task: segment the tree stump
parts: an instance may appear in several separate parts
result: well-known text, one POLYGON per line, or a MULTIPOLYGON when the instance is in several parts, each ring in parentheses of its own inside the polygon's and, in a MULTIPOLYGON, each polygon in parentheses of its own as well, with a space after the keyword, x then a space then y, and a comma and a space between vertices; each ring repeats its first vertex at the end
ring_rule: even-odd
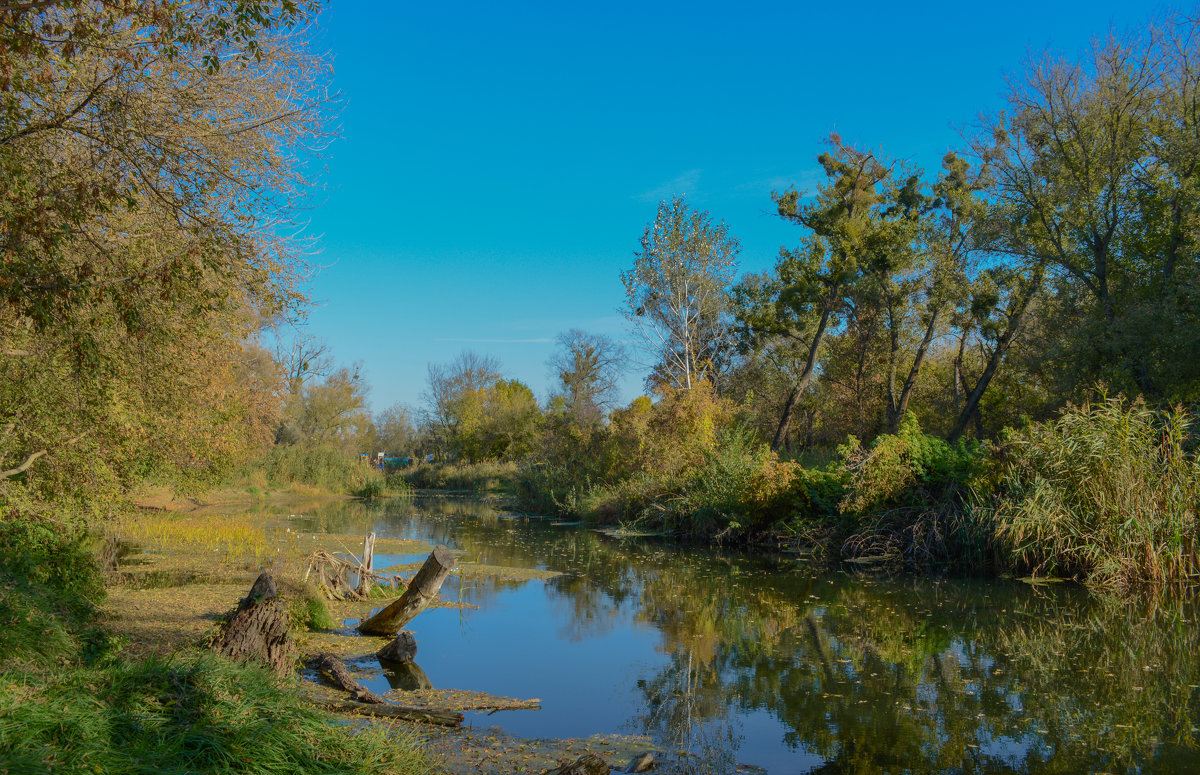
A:
POLYGON ((378 651, 376 655, 381 661, 399 664, 404 664, 414 662, 417 651, 417 645, 414 634, 408 631, 402 631, 389 643, 378 651))
POLYGON ((374 571, 374 566, 373 559, 376 536, 375 532, 369 532, 365 538, 363 555, 357 593, 364 598, 369 598, 371 589, 371 581, 374 571))
POLYGON ((289 632, 289 619, 285 608, 276 600, 277 594, 276 584, 270 574, 264 571, 256 580, 250 591, 227 622, 210 647, 215 651, 237 661, 260 661, 282 675, 293 671, 298 657, 298 649, 289 632))
POLYGON ((409 583, 405 592, 399 599, 359 625, 359 631, 368 634, 387 635, 392 636, 397 634, 401 628, 427 607, 436 596, 441 586, 456 563, 456 559, 445 546, 438 545, 433 551, 416 575, 409 583))

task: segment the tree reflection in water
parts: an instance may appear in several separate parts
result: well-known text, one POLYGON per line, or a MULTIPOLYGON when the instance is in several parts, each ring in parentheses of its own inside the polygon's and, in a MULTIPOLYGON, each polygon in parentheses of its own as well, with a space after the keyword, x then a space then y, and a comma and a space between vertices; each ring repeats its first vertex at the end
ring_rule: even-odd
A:
MULTIPOLYGON (((1190 772, 1200 768, 1197 736, 1200 725, 1200 641, 1195 590, 1178 589, 1115 600, 1093 596, 1068 585, 1036 587, 1010 581, 891 579, 817 573, 802 563, 617 540, 583 528, 556 528, 546 520, 515 518, 479 500, 442 499, 393 501, 385 509, 359 505, 316 517, 312 527, 353 534, 375 528, 381 536, 421 538, 449 544, 481 562, 564 571, 547 585, 564 646, 603 634, 629 619, 657 631, 665 662, 636 682, 641 706, 632 709, 626 726, 652 734, 666 747, 694 752, 696 768, 728 773, 743 752, 743 723, 754 714, 768 714, 783 724, 785 746, 824 762, 811 771, 846 773, 903 772, 957 773, 1190 772)), ((482 606, 503 587, 481 584, 470 589, 471 601, 482 606)))

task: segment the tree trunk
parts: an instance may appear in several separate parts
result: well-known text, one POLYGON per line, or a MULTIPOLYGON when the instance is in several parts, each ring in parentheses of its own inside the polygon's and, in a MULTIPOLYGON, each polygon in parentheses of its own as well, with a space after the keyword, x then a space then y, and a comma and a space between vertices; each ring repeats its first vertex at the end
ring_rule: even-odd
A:
POLYGON ((610 767, 601 756, 595 753, 587 753, 578 759, 555 768, 544 771, 543 775, 609 775, 610 767))
POLYGON ((212 650, 238 661, 252 660, 264 663, 281 675, 289 672, 294 668, 298 655, 298 649, 289 632, 289 619, 285 608, 276 601, 277 593, 275 582, 269 573, 263 571, 211 646, 212 650))
POLYGON ((962 436, 983 395, 999 367, 1007 351, 1018 335, 1030 303, 1041 287, 1043 278, 1044 266, 1037 266, 1022 296, 1017 303, 1017 307, 1009 319, 1009 325, 997 341, 997 345, 989 359, 984 371, 968 399, 964 408, 948 437, 949 442, 955 442, 962 436))
POLYGON ((456 559, 445 546, 438 545, 433 551, 422 567, 408 585, 407 589, 399 599, 359 625, 359 631, 368 634, 395 636, 405 624, 406 624, 429 605, 456 563, 456 559))
POLYGON ((771 445, 772 451, 779 452, 785 442, 792 414, 800 396, 807 388, 812 374, 822 338, 833 308, 827 304, 809 347, 809 351, 803 371, 796 385, 790 393, 782 413, 779 424, 771 445))
POLYGON ((913 363, 901 391, 899 401, 895 403, 893 415, 890 419, 892 433, 896 432, 907 411, 915 384, 921 370, 923 362, 936 331, 936 325, 940 310, 940 306, 933 310, 923 339, 916 352, 913 363))
POLYGON ((399 633, 396 638, 377 652, 376 656, 383 661, 399 664, 413 663, 417 650, 417 644, 413 633, 405 631, 399 633))

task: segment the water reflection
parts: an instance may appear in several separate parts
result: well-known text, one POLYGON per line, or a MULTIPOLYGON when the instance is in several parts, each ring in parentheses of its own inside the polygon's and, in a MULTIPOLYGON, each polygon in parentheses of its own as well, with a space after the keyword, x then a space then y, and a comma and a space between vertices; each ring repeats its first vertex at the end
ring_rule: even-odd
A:
MULTIPOLYGON (((680 549, 646 541, 621 541, 581 527, 507 514, 495 503, 455 498, 393 500, 384 505, 338 504, 307 517, 302 529, 430 540, 464 551, 467 561, 564 571, 532 598, 520 581, 464 579, 454 593, 481 607, 481 617, 495 604, 507 616, 550 617, 558 640, 554 658, 567 662, 588 644, 649 629, 655 634, 654 654, 629 653, 627 674, 595 676, 596 695, 620 680, 633 703, 616 701, 591 732, 645 731, 667 747, 693 751, 697 768, 728 772, 739 762, 762 765, 773 771, 1038 773, 1063 772, 1190 772, 1200 768, 1197 736, 1200 723, 1200 639, 1194 590, 1179 590, 1120 601, 1093 597, 1069 586, 1034 588, 1015 582, 862 578, 820 574, 787 559, 680 549)), ((487 644, 492 649, 521 649, 517 643, 487 644)), ((596 706, 595 697, 577 696, 574 702, 596 706)))

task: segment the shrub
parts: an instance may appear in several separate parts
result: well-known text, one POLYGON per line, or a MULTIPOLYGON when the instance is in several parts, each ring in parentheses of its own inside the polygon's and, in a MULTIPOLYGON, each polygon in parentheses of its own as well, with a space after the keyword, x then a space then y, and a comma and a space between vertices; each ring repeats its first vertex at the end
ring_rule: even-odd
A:
POLYGON ((1181 410, 1153 412, 1141 400, 1131 401, 1118 397, 1068 408, 1059 418, 1009 433, 1003 446, 997 487, 986 505, 994 519, 1001 548, 1015 568, 1033 573, 1074 577, 1098 586, 1121 587, 1137 581, 1164 582, 1195 578, 1200 570, 1197 540, 1197 521, 1200 508, 1200 461, 1188 445, 1193 418, 1181 410))
POLYGON ((953 445, 922 432, 916 417, 910 413, 903 419, 897 433, 880 436, 866 449, 853 438, 841 449, 844 460, 846 494, 838 507, 847 536, 842 546, 843 557, 883 559, 915 567, 943 564, 980 570, 986 563, 990 531, 969 505, 970 481, 983 466, 985 458, 977 445, 960 442, 953 445))

